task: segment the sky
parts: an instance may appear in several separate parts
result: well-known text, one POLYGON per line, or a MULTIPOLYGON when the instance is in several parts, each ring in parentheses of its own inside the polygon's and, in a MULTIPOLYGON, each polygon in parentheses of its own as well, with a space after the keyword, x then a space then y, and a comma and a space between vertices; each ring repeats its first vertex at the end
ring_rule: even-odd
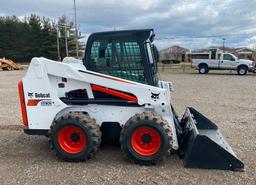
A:
MULTIPOLYGON (((76 0, 77 8, 78 27, 82 34, 87 38, 90 33, 101 31, 147 28, 154 28, 156 36, 155 43, 160 50, 175 45, 179 45, 191 49, 196 49, 214 46, 222 46, 224 37, 226 39, 225 46, 230 47, 247 47, 256 49, 256 0, 138 0, 134 1, 128 0, 106 0, 102 1, 84 0, 76 0)), ((0 16, 13 15, 20 17, 32 14, 30 13, 48 17, 53 20, 56 20, 64 14, 72 21, 74 21, 74 0, 68 0, 0 0, 0 16)))

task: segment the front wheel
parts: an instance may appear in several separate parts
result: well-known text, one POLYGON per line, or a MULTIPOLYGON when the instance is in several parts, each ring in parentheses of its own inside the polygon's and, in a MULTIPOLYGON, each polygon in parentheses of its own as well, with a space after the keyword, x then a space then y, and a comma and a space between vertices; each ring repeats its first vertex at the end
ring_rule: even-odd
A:
POLYGON ((237 71, 238 75, 246 75, 248 71, 248 68, 244 66, 239 66, 241 67, 238 67, 237 71))
POLYGON ((124 126, 121 132, 120 139, 121 148, 124 153, 129 159, 138 164, 145 165, 155 164, 163 160, 168 153, 170 149, 170 143, 172 139, 172 135, 171 130, 167 122, 163 120, 160 116, 152 112, 143 112, 145 113, 137 114, 130 118, 124 126))

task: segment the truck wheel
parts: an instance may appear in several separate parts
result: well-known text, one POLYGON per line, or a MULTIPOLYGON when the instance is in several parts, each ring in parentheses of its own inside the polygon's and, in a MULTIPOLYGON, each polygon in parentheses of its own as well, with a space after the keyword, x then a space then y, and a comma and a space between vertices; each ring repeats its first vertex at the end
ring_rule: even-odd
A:
POLYGON ((143 165, 148 165, 155 164, 163 160, 168 153, 170 149, 170 143, 172 139, 172 134, 171 129, 166 121, 165 121, 158 115, 152 112, 144 112, 134 116, 130 118, 124 126, 121 132, 120 139, 121 148, 124 154, 135 163, 143 165))
POLYGON ((199 73, 202 74, 206 74, 210 71, 209 70, 207 65, 200 65, 199 68, 199 73))
POLYGON ((96 123, 94 119, 91 119, 88 115, 81 112, 70 112, 54 121, 51 127, 49 140, 52 148, 55 152, 58 157, 66 161, 75 162, 84 161, 94 156, 100 144, 101 140, 101 133, 99 127, 96 123))
POLYGON ((241 67, 238 67, 237 71, 238 75, 246 75, 248 70, 247 67, 243 66, 239 66, 241 67))

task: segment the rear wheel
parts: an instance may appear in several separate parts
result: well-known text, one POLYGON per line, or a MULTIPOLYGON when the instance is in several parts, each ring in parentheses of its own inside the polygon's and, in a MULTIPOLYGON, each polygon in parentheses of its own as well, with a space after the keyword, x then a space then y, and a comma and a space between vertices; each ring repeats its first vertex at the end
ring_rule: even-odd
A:
POLYGON ((101 133, 99 127, 96 123, 94 119, 92 119, 86 114, 79 112, 70 112, 54 121, 53 125, 51 126, 50 137, 50 141, 52 148, 55 152, 57 156, 64 160, 69 161, 84 161, 94 156, 100 144, 101 140, 101 133))
POLYGON ((121 132, 120 139, 121 148, 128 158, 132 160, 133 162, 144 165, 156 164, 157 163, 164 159, 170 149, 170 144, 172 137, 171 130, 167 122, 163 120, 160 116, 152 112, 143 112, 145 113, 137 114, 130 118, 124 126, 121 132))
POLYGON ((209 71, 209 69, 207 65, 200 65, 199 68, 199 73, 202 74, 207 74, 209 71))
POLYGON ((238 76, 239 75, 246 75, 248 70, 248 68, 244 66, 239 66, 237 69, 238 76))

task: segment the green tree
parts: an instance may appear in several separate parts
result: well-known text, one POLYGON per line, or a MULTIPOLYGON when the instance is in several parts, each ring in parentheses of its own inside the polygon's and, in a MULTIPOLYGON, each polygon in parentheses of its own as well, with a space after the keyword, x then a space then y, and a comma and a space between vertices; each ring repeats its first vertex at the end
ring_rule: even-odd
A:
MULTIPOLYGON (((0 57, 4 57, 20 62, 28 62, 34 57, 45 57, 50 59, 57 60, 57 25, 60 27, 61 35, 64 36, 64 27, 59 25, 67 25, 70 26, 68 30, 70 31, 70 37, 68 38, 69 56, 75 56, 75 46, 76 48, 75 39, 75 33, 73 27, 73 23, 68 20, 67 17, 63 16, 58 20, 58 23, 56 24, 49 19, 45 17, 40 17, 36 15, 32 14, 31 16, 25 17, 21 20, 15 16, 10 16, 0 17, 0 57)), ((59 39, 60 41, 60 49, 61 57, 63 58, 66 56, 65 51, 65 41, 63 36, 59 39)), ((81 44, 79 44, 79 45, 81 49, 81 44)))

